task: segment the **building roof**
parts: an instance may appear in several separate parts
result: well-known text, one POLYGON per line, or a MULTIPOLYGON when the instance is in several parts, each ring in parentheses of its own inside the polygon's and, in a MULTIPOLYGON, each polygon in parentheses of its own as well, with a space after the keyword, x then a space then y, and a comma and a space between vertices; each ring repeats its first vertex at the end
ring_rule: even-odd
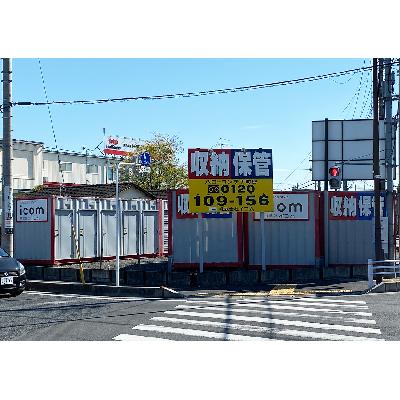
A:
POLYGON ((166 190, 149 190, 148 192, 156 197, 156 198, 166 200, 168 197, 168 190, 164 189, 166 190))
MULTIPOLYGON (((14 196, 19 197, 36 197, 57 196, 61 196, 77 198, 87 197, 100 198, 111 198, 115 197, 116 189, 116 183, 111 183, 109 184, 100 184, 92 185, 84 184, 80 185, 76 184, 49 184, 41 186, 31 191, 17 194, 14 196), (61 185, 61 191, 59 190, 61 185)), ((119 190, 120 194, 128 190, 133 189, 140 191, 147 197, 154 200, 157 197, 133 183, 126 183, 124 182, 119 184, 119 190)))

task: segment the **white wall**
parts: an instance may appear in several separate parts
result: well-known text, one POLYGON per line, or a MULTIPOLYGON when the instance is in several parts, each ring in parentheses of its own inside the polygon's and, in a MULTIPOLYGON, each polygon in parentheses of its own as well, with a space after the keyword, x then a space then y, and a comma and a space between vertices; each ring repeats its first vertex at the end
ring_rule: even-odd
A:
POLYGON ((64 183, 91 184, 99 184, 106 183, 106 170, 107 160, 100 158, 82 155, 68 154, 60 153, 59 155, 54 152, 43 151, 43 177, 47 178, 47 182, 63 182, 64 177, 64 183), (59 171, 58 156, 60 159, 61 164, 66 163, 72 163, 72 171, 65 171, 61 174, 59 171), (86 165, 98 165, 98 173, 86 173, 86 165))
MULTIPOLYGON (((13 184, 14 190, 31 189, 44 183, 44 179, 49 182, 63 182, 61 174, 59 170, 57 153, 45 150, 42 143, 38 143, 25 141, 13 141, 13 157, 12 162, 13 184)), ((107 183, 107 170, 108 160, 104 158, 83 155, 64 153, 59 153, 60 162, 72 163, 72 172, 63 172, 65 183, 90 184, 98 184, 107 183), (86 173, 86 165, 98 165, 98 173, 86 173)), ((2 174, 2 149, 0 146, 0 177, 2 174)))
MULTIPOLYGON (((13 187, 15 190, 22 189, 30 189, 42 183, 42 146, 40 143, 22 142, 17 141, 13 143, 12 173, 13 175, 13 187)), ((0 157, 1 163, 0 170, 0 174, 2 174, 2 148, 0 148, 0 157)))

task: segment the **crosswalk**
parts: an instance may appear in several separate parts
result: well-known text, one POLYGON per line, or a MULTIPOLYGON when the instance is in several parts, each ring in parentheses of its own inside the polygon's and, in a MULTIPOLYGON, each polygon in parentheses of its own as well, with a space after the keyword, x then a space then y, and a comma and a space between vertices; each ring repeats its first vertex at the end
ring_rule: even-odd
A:
POLYGON ((118 335, 112 339, 121 341, 152 340, 227 340, 231 341, 280 340, 381 340, 381 332, 372 316, 365 301, 345 298, 289 297, 251 298, 247 299, 227 297, 225 298, 207 298, 189 299, 160 315, 153 316, 149 322, 133 326, 132 333, 118 335))

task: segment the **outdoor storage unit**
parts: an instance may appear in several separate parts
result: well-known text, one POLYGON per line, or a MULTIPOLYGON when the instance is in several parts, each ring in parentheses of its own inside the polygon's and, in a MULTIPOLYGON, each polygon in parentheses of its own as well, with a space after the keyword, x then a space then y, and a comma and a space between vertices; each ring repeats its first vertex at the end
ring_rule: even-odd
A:
MULTIPOLYGON (((373 192, 329 192, 328 207, 324 211, 324 193, 319 191, 295 192, 274 192, 274 212, 265 213, 265 220, 261 221, 261 213, 234 213, 230 215, 214 214, 200 216, 189 212, 187 191, 181 190, 171 192, 169 200, 169 252, 174 268, 189 267, 200 268, 200 253, 202 248, 204 266, 225 267, 243 266, 253 268, 262 268, 263 245, 265 250, 265 267, 296 269, 296 276, 302 273, 318 276, 333 276, 335 268, 342 274, 345 268, 348 276, 353 275, 353 267, 360 271, 374 255, 374 219, 373 192), (264 224, 264 244, 262 238, 262 224, 264 224)), ((381 213, 383 221, 387 220, 385 196, 381 193, 381 213)), ((387 254, 387 240, 383 240, 383 246, 387 254)), ((388 237, 385 230, 382 237, 388 237)))
MULTIPOLYGON (((116 199, 75 198, 49 197, 45 198, 17 199, 15 203, 15 228, 14 253, 17 258, 28 264, 37 263, 46 264, 69 263, 82 261, 91 261, 116 258, 116 199)), ((163 205, 161 200, 133 199, 135 200, 120 200, 121 237, 121 257, 155 256, 163 253, 164 234, 163 205)))
POLYGON ((274 192, 274 201, 278 202, 278 206, 279 210, 284 210, 279 214, 267 213, 263 222, 260 218, 260 213, 246 213, 248 220, 248 264, 251 266, 261 266, 262 249, 262 245, 265 245, 266 266, 302 266, 306 267, 310 266, 314 267, 316 263, 316 253, 318 253, 318 243, 316 239, 315 209, 316 205, 314 193, 304 193, 292 192, 288 193, 280 192, 274 192), (261 224, 264 224, 265 234, 264 244, 262 243, 261 224), (279 199, 285 196, 285 201, 279 199))
POLYGON ((173 255, 173 262, 174 268, 192 268, 197 267, 200 261, 200 251, 203 256, 204 267, 221 267, 238 266, 242 265, 241 236, 241 225, 238 221, 242 220, 235 214, 202 214, 200 219, 198 214, 191 214, 187 212, 187 207, 182 213, 181 201, 187 201, 187 190, 179 190, 170 192, 169 213, 169 232, 168 236, 169 240, 168 245, 169 253, 173 255))

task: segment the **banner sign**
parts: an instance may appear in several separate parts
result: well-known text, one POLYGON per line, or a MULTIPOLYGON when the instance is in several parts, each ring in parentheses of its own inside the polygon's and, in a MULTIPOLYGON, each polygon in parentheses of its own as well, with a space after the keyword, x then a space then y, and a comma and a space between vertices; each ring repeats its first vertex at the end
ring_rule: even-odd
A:
POLYGON ((108 136, 104 144, 104 153, 110 155, 123 156, 123 157, 135 155, 138 144, 134 139, 128 138, 121 138, 117 136, 108 136))
MULTIPOLYGON (((290 193, 286 194, 273 194, 274 202, 274 211, 265 213, 263 218, 266 220, 309 220, 309 197, 308 193, 290 193)), ((260 213, 256 212, 254 215, 254 220, 260 220, 260 213)))
MULTIPOLYGON (((373 192, 329 192, 329 220, 372 220, 374 217, 374 211, 375 207, 374 194, 373 192)), ((380 199, 381 217, 386 216, 386 203, 384 194, 381 194, 380 199)))
MULTIPOLYGON (((176 219, 198 218, 198 213, 191 213, 189 210, 189 192, 185 189, 180 189, 176 191, 176 219)), ((202 213, 202 218, 232 218, 232 213, 202 213)))
POLYGON ((9 186, 4 186, 3 198, 3 202, 4 208, 3 213, 5 214, 4 221, 4 229, 8 231, 5 233, 11 233, 14 227, 13 214, 13 191, 11 187, 9 186))
POLYGON ((22 200, 16 200, 16 222, 47 222, 48 218, 48 209, 47 211, 48 199, 26 199, 22 200))
POLYGON ((273 200, 273 174, 272 149, 217 149, 213 150, 205 149, 188 149, 190 212, 248 212, 259 211, 270 212, 274 211, 273 200))

